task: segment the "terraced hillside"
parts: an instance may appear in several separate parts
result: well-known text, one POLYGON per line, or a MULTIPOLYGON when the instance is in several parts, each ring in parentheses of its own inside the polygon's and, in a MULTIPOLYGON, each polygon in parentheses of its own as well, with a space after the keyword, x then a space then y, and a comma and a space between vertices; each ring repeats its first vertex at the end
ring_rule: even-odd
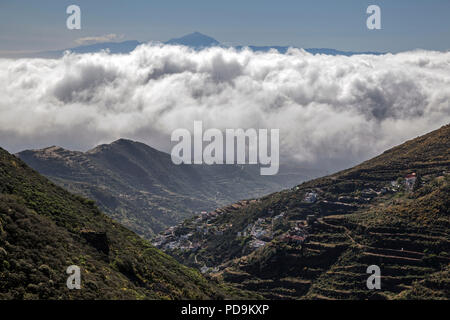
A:
POLYGON ((145 238, 150 238, 156 233, 204 210, 211 210, 244 198, 261 196, 296 184, 308 178, 299 169, 281 168, 284 174, 275 176, 260 176, 258 166, 219 165, 215 166, 201 165, 176 165, 172 163, 170 155, 159 151, 141 143, 124 139, 120 139, 110 144, 101 145, 87 152, 70 151, 59 147, 51 147, 39 150, 29 150, 21 152, 17 155, 30 166, 59 185, 74 193, 93 199, 105 213, 145 238))
POLYGON ((272 299, 450 299, 450 211, 450 124, 438 130, 407 142, 353 168, 325 177, 307 182, 296 187, 255 200, 245 201, 186 221, 179 227, 162 234, 154 243, 179 260, 199 268, 204 272, 233 284, 238 288, 252 290, 272 299), (367 267, 374 264, 381 268, 381 290, 368 290, 366 284, 368 276, 367 267))
POLYGON ((27 166, 24 162, 0 148, 0 299, 200 299, 223 298, 236 295, 230 293, 219 284, 208 281, 196 271, 181 265, 172 258, 155 248, 149 243, 100 212, 93 201, 72 194, 57 186, 27 166), (69 290, 66 286, 67 275, 66 270, 69 265, 78 265, 81 269, 81 290, 69 290))

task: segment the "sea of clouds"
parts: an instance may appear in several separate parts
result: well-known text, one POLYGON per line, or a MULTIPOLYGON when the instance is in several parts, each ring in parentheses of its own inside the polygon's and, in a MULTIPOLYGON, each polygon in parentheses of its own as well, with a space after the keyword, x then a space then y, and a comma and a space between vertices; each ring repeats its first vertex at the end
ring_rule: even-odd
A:
POLYGON ((62 59, 0 59, 0 146, 12 152, 55 145, 78 150, 86 150, 100 143, 108 143, 121 137, 137 140, 168 152, 171 148, 170 135, 175 128, 192 129, 194 120, 202 120, 204 128, 280 128, 280 161, 294 159, 304 164, 333 170, 349 166, 382 152, 388 148, 435 129, 450 122, 450 52, 415 51, 396 54, 343 56, 313 55, 302 50, 292 49, 285 54, 275 52, 256 52, 218 47, 197 51, 185 47, 148 44, 140 46, 130 54, 113 55, 106 52, 91 54, 66 54, 62 59))

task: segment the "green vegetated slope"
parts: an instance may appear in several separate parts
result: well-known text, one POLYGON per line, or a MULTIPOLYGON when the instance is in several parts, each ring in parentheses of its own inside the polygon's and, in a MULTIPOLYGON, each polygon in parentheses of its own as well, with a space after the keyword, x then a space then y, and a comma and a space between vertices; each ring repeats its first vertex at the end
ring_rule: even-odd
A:
POLYGON ((82 195, 94 200, 104 212, 130 229, 147 238, 151 238, 154 234, 191 216, 195 213, 225 205, 244 198, 260 196, 295 185, 308 178, 300 172, 292 173, 292 169, 279 176, 260 176, 259 166, 218 165, 214 166, 202 165, 176 165, 172 163, 170 155, 154 149, 142 143, 121 139, 109 144, 101 145, 85 153, 66 150, 59 147, 52 147, 39 150, 26 150, 17 155, 30 166, 56 183, 74 193, 82 195))
POLYGON ((332 175, 306 182, 296 187, 255 200, 243 201, 208 214, 187 220, 182 225, 159 236, 155 244, 186 264, 200 268, 204 272, 233 284, 238 288, 252 290, 273 299, 450 299, 450 234, 450 202, 450 124, 435 131, 407 142, 357 166, 332 175), (367 290, 367 266, 375 264, 381 268, 381 290, 367 290))
POLYGON ((217 283, 207 281, 199 272, 184 266, 99 211, 92 201, 70 193, 40 175, 19 159, 0 148, 0 299, 194 299, 223 298, 230 295, 217 283), (69 290, 66 286, 67 275, 66 270, 69 265, 78 265, 81 269, 82 290, 69 290))

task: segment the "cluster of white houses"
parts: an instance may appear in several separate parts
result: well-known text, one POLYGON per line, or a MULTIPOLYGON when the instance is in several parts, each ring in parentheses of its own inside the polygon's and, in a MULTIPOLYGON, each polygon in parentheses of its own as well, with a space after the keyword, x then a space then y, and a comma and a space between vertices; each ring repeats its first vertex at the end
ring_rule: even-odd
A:
MULTIPOLYGON (((244 200, 223 208, 219 208, 213 211, 202 211, 194 218, 185 223, 169 228, 164 232, 156 237, 153 242, 155 246, 164 250, 196 251, 207 245, 205 239, 211 236, 220 236, 232 229, 233 225, 230 223, 216 223, 218 218, 225 214, 232 212, 259 200, 244 200)), ((320 189, 316 189, 309 190, 303 195, 302 202, 306 204, 323 203, 330 203, 335 205, 348 206, 356 206, 360 203, 365 203, 369 202, 374 198, 389 192, 397 192, 403 188, 407 190, 411 191, 415 185, 417 180, 417 176, 414 172, 389 183, 391 184, 378 190, 371 188, 366 188, 359 191, 357 195, 342 195, 338 197, 337 202, 326 199, 319 199, 320 189)), ((268 212, 271 217, 259 218, 254 222, 247 225, 240 231, 235 234, 237 238, 247 238, 250 250, 255 250, 265 246, 273 240, 274 236, 275 225, 280 221, 285 221, 285 211, 279 214, 274 216, 275 211, 270 208, 268 212)), ((288 221, 289 227, 288 231, 283 233, 277 240, 296 244, 300 244, 304 242, 308 236, 308 227, 316 223, 317 216, 313 215, 307 215, 306 220, 288 221)), ((205 265, 200 270, 205 273, 218 271, 217 268, 212 268, 205 265)), ((300 190, 297 186, 292 190, 300 190)))
POLYGON ((417 177, 417 173, 413 172, 408 174, 403 178, 404 179, 400 178, 397 180, 391 181, 390 190, 396 192, 400 189, 403 185, 407 191, 411 191, 416 183, 417 177))
MULTIPOLYGON (((212 235, 221 236, 234 225, 230 223, 217 225, 214 223, 217 218, 231 211, 239 209, 259 200, 244 200, 223 208, 219 208, 213 211, 201 211, 193 221, 194 227, 189 229, 188 233, 180 235, 176 235, 175 231, 178 227, 171 227, 161 234, 157 236, 153 242, 154 245, 165 250, 172 250, 176 249, 185 250, 199 250, 202 246, 202 242, 197 236, 195 241, 191 239, 194 234, 205 236, 212 235)), ((343 206, 352 204, 369 202, 375 197, 390 192, 397 192, 403 185, 406 190, 412 191, 418 176, 413 172, 396 181, 392 181, 390 185, 379 190, 368 188, 361 190, 359 196, 354 196, 346 195, 338 197, 338 202, 331 202, 343 206)), ((274 224, 279 219, 283 218, 285 213, 283 212, 275 217, 260 218, 253 223, 248 224, 242 231, 237 232, 236 237, 239 238, 251 237, 249 244, 251 248, 257 249, 264 246, 273 239, 274 224)), ((303 242, 307 235, 304 231, 304 227, 297 226, 290 230, 281 240, 286 241, 303 242)), ((302 200, 305 203, 313 204, 319 201, 318 191, 313 189, 305 193, 302 200)), ((312 224, 316 218, 312 215, 307 217, 306 225, 312 224)), ((328 200, 322 199, 320 202, 328 203, 328 200)), ((268 212, 273 214, 273 209, 268 212)), ((298 190, 298 186, 292 189, 298 190)))

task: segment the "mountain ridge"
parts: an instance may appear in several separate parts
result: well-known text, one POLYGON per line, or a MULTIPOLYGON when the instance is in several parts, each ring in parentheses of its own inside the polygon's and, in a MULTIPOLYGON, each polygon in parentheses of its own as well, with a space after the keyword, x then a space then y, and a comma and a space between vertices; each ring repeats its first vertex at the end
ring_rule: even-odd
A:
POLYGON ((220 46, 220 42, 215 39, 199 32, 195 32, 188 34, 178 38, 173 38, 163 43, 166 43, 164 44, 180 45, 184 45, 196 48, 202 48, 214 46, 220 46))
POLYGON ((125 139, 118 139, 112 143, 100 145, 86 152, 72 151, 56 147, 23 151, 17 154, 23 160, 36 170, 70 191, 96 200, 99 206, 108 214, 142 236, 149 238, 167 227, 172 226, 197 212, 208 210, 239 200, 269 193, 308 179, 306 175, 301 173, 291 173, 278 177, 259 176, 258 166, 247 166, 243 167, 236 165, 218 166, 196 165, 176 165, 172 163, 170 155, 139 142, 125 139))
MULTIPOLYGON (((248 48, 254 51, 261 52, 266 52, 274 49, 282 53, 286 53, 289 48, 300 48, 296 46, 263 46, 247 45, 225 46, 215 39, 197 31, 177 38, 172 38, 164 42, 159 42, 163 44, 174 45, 184 45, 196 49, 203 49, 214 46, 218 46, 226 48, 234 48, 237 50, 248 48)), ((40 52, 31 55, 30 56, 44 58, 59 58, 67 51, 78 53, 92 53, 107 50, 113 54, 126 54, 131 52, 138 46, 145 43, 137 40, 127 40, 129 41, 117 42, 108 42, 86 45, 59 50, 40 52)), ((385 54, 384 52, 366 51, 357 52, 355 51, 346 51, 329 48, 302 48, 307 52, 314 54, 339 55, 349 56, 361 54, 365 54, 378 55, 385 54)))

